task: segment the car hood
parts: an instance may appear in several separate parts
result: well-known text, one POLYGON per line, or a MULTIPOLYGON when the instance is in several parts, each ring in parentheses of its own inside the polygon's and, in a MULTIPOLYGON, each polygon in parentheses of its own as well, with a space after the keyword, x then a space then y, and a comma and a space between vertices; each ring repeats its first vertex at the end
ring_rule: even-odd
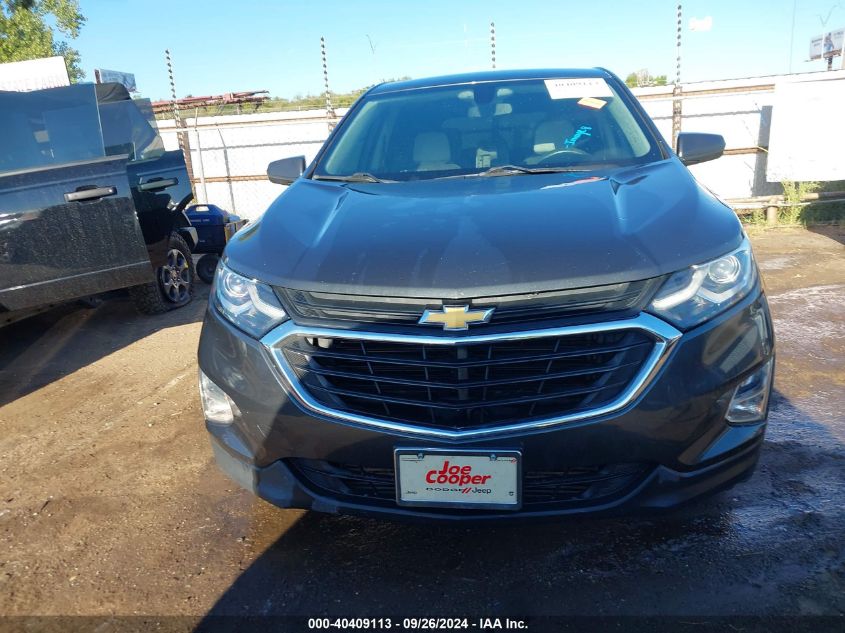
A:
POLYGON ((696 183, 684 166, 674 158, 641 167, 605 172, 527 175, 389 183, 343 183, 300 179, 282 193, 259 220, 238 233, 226 248, 227 261, 235 271, 274 285, 303 290, 356 294, 450 299, 573 288, 638 280, 659 276, 718 256, 740 245, 742 229, 733 211, 696 183))

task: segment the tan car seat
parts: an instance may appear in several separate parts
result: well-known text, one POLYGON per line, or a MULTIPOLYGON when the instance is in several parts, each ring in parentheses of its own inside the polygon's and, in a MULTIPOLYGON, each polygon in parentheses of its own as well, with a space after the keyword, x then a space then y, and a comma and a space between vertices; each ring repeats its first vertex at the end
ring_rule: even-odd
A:
POLYGON ((534 155, 526 159, 526 164, 536 164, 545 156, 554 151, 565 149, 564 142, 573 135, 574 131, 572 124, 564 120, 551 120, 542 123, 536 128, 533 147, 534 155))
POLYGON ((434 171, 460 169, 459 165, 451 162, 451 151, 447 135, 442 132, 425 132, 417 135, 414 142, 413 159, 419 171, 434 171))

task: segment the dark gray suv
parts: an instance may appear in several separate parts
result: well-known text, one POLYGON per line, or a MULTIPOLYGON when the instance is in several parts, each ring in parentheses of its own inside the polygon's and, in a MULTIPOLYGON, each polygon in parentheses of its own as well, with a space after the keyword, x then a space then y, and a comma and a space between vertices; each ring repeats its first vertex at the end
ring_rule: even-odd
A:
POLYGON ((769 311, 749 243, 733 211, 695 181, 685 166, 719 157, 725 147, 721 136, 681 133, 674 153, 624 85, 605 69, 492 72, 381 84, 358 99, 308 168, 302 156, 269 165, 269 179, 289 186, 260 218, 231 240, 218 269, 199 347, 200 388, 207 425, 218 464, 237 482, 275 505, 338 513, 445 520, 493 520, 669 507, 730 486, 751 475, 763 441, 774 362, 774 341, 769 311))

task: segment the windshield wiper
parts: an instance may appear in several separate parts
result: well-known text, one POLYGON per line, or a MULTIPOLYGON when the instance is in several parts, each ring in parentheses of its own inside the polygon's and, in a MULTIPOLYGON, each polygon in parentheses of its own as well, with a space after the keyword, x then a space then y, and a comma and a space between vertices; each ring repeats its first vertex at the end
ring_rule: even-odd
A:
POLYGON ((569 172, 577 172, 590 171, 584 168, 566 167, 527 167, 508 164, 510 165, 504 165, 492 167, 484 171, 473 174, 467 176, 489 177, 507 175, 532 174, 560 173, 569 172))
POLYGON ((337 176, 329 175, 319 175, 313 176, 313 179, 321 180, 352 182, 382 183, 397 182, 393 180, 382 179, 366 172, 356 172, 350 175, 337 176))
POLYGON ((516 165, 504 165, 492 167, 484 171, 466 174, 462 174, 450 175, 433 178, 433 180, 456 179, 460 179, 480 177, 488 177, 505 176, 529 174, 543 174, 592 171, 595 167, 591 169, 584 167, 527 167, 516 165))

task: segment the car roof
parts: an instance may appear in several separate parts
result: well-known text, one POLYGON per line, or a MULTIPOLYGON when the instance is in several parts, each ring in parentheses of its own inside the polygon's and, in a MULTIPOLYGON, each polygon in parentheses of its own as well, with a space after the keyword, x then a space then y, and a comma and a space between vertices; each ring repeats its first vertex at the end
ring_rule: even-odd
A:
POLYGON ((389 82, 378 84, 369 91, 370 95, 402 91, 446 86, 499 81, 537 79, 570 78, 610 78, 613 74, 602 68, 577 69, 571 68, 558 68, 556 69, 530 69, 482 71, 389 82))

